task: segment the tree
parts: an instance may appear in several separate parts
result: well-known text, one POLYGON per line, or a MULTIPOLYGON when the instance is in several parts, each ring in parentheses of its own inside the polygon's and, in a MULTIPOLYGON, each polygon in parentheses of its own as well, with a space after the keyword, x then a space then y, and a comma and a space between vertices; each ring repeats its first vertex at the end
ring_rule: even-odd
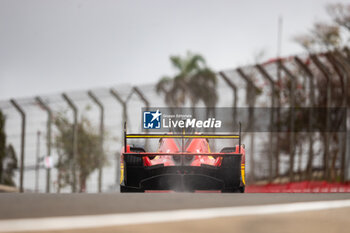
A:
POLYGON ((350 31, 350 4, 346 5, 344 4, 339 3, 335 4, 331 4, 326 7, 327 11, 332 18, 334 22, 350 31))
POLYGON ((312 29, 306 34, 302 34, 295 37, 294 40, 296 42, 309 52, 313 52, 325 50, 330 50, 339 48, 342 46, 343 42, 341 35, 339 26, 335 24, 331 24, 318 22, 314 24, 312 29))
POLYGON ((178 107, 182 106, 189 100, 193 109, 197 105, 199 101, 203 101, 203 102, 207 108, 214 107, 217 101, 217 94, 216 90, 217 80, 215 73, 208 67, 205 60, 201 55, 188 52, 186 57, 174 56, 169 57, 171 62, 176 71, 176 75, 173 77, 165 76, 156 84, 156 90, 158 94, 163 93, 167 105, 173 107, 178 107))
MULTIPOLYGON (((308 33, 299 35, 293 39, 310 53, 327 52, 323 54, 330 54, 332 50, 339 50, 349 42, 350 22, 350 4, 331 4, 326 7, 327 12, 331 16, 332 20, 330 23, 316 22, 308 33)), ((336 69, 331 68, 331 64, 326 64, 325 61, 324 68, 329 70, 331 78, 328 80, 320 70, 315 67, 311 67, 316 84, 317 95, 314 103, 315 107, 323 107, 327 105, 327 101, 329 101, 329 106, 341 106, 345 92, 344 91, 344 82, 339 79, 343 79, 342 75, 337 75, 336 69), (331 89, 331 95, 329 99, 326 94, 329 86, 331 89)), ((338 147, 327 147, 327 145, 337 145, 340 139, 337 134, 322 133, 318 136, 320 141, 333 140, 328 143, 323 142, 323 159, 324 179, 330 180, 334 180, 336 176, 335 167, 336 161, 340 152, 338 147), (327 154, 325 150, 329 150, 327 154), (330 162, 331 166, 328 166, 330 162), (328 154, 330 155, 328 159, 328 154)), ((308 159, 307 170, 310 178, 313 154, 308 159)), ((324 125, 320 125, 320 129, 325 126, 324 125)))
POLYGON ((316 22, 308 33, 302 34, 297 35, 293 40, 310 52, 315 52, 325 50, 329 50, 336 49, 340 48, 349 42, 349 33, 342 33, 341 28, 342 28, 350 32, 350 4, 343 4, 340 3, 336 4, 331 4, 326 7, 327 12, 332 18, 333 22, 329 23, 320 22, 316 22))
POLYGON ((1 110, 0 113, 0 183, 3 184, 11 186, 15 186, 15 183, 13 179, 14 177, 14 171, 18 168, 17 165, 17 159, 15 151, 12 145, 11 144, 7 146, 6 145, 5 123, 5 117, 2 112, 1 110))
POLYGON ((5 117, 2 112, 1 110, 0 112, 0 183, 4 182, 3 181, 2 176, 3 178, 3 162, 5 158, 6 154, 6 143, 5 126, 5 117))
POLYGON ((3 161, 3 174, 2 178, 3 180, 3 184, 11 186, 16 186, 16 185, 13 179, 15 174, 14 173, 18 168, 18 162, 16 154, 14 149, 12 145, 11 144, 7 146, 6 152, 6 156, 4 160, 3 161))
POLYGON ((101 153, 99 145, 100 141, 100 137, 97 131, 86 117, 82 116, 78 125, 78 141, 77 158, 73 159, 73 124, 69 122, 67 116, 61 112, 55 117, 55 124, 58 130, 58 134, 56 135, 54 145, 57 150, 60 159, 56 165, 60 172, 60 183, 63 187, 68 185, 73 186, 73 173, 76 172, 79 180, 79 188, 80 192, 84 192, 86 188, 86 181, 90 175, 98 168, 100 163, 104 164, 106 160, 104 152, 101 153), (76 161, 75 171, 74 169, 74 161, 76 161))

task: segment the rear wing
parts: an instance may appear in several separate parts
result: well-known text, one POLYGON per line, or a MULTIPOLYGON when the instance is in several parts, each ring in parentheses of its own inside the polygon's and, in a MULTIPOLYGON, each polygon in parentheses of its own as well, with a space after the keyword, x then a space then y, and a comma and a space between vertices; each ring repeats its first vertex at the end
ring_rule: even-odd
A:
POLYGON ((239 153, 241 153, 241 124, 239 121, 239 134, 158 134, 160 133, 152 134, 147 133, 143 134, 128 134, 127 132, 126 125, 126 121, 124 124, 124 153, 126 153, 127 143, 127 139, 130 138, 197 138, 218 139, 238 139, 239 141, 239 153))

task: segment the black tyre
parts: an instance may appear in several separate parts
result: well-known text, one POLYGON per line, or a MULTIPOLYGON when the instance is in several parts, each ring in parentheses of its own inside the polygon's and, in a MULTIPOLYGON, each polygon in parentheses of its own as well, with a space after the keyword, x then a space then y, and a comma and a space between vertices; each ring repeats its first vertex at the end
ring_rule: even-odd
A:
MULTIPOLYGON (((125 155, 124 158, 124 185, 120 186, 120 192, 143 192, 143 190, 139 188, 138 189, 139 185, 140 179, 143 175, 143 161, 142 157, 134 155, 125 155)), ((145 152, 145 150, 141 147, 130 146, 130 151, 133 152, 137 153, 141 152, 145 152)))
POLYGON ((239 187, 239 191, 240 193, 244 193, 245 191, 245 186, 243 185, 239 187))
MULTIPOLYGON (((124 159, 126 166, 142 166, 143 164, 143 162, 142 157, 138 156, 128 155, 129 156, 125 156, 124 159)), ((141 147, 131 147, 130 150, 132 152, 137 152, 135 153, 141 152, 145 152, 145 150, 141 147)))
POLYGON ((138 188, 128 187, 121 185, 120 188, 120 193, 131 193, 129 192, 138 193, 142 193, 145 191, 143 190, 138 188))
MULTIPOLYGON (((222 165, 224 167, 231 167, 233 163, 236 159, 234 156, 226 156, 223 158, 222 165)), ((231 153, 236 151, 237 150, 233 147, 225 147, 219 152, 224 153, 231 153)))
POLYGON ((128 155, 127 157, 126 155, 124 159, 126 166, 130 167, 129 166, 135 167, 136 166, 142 166, 143 164, 142 157, 132 155, 128 155))
MULTIPOLYGON (((236 155, 232 155, 234 156, 224 156, 222 161, 223 177, 225 184, 225 188, 221 191, 224 193, 243 193, 245 188, 243 184, 242 186, 241 177, 241 157, 236 155)), ((236 147, 225 147, 219 152, 224 153, 231 153, 236 151, 236 147)))
POLYGON ((219 152, 224 153, 231 153, 236 151, 236 148, 234 147, 225 147, 219 152))

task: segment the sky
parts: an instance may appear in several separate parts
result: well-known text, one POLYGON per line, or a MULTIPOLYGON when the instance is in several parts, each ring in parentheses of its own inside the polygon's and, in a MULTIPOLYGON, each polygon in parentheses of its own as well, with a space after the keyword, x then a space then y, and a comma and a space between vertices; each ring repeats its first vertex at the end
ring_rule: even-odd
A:
POLYGON ((102 0, 0 0, 0 100, 35 96, 70 91, 113 86, 121 84, 139 85, 145 83, 154 83, 164 75, 172 75, 174 71, 169 61, 169 55, 184 55, 189 51, 202 54, 210 67, 216 71, 253 63, 255 55, 264 50, 266 59, 277 56, 277 38, 278 18, 283 17, 281 56, 303 53, 303 49, 292 40, 295 35, 307 32, 315 21, 330 21, 325 9, 327 3, 343 2, 347 1, 317 0, 230 0, 116 0, 112 1, 102 0))

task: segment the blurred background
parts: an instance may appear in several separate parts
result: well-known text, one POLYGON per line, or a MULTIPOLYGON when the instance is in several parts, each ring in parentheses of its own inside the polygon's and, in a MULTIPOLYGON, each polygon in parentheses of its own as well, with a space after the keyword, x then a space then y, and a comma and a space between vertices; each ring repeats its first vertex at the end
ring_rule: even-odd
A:
POLYGON ((0 175, 1 191, 12 191, 64 193, 69 192, 113 192, 119 190, 119 158, 122 145, 122 124, 127 120, 129 132, 141 132, 140 120, 142 107, 203 107, 207 108, 232 107, 232 113, 227 119, 235 122, 235 110, 244 107, 250 108, 249 117, 242 122, 244 134, 243 142, 247 148, 246 176, 251 191, 266 191, 266 187, 273 187, 278 191, 293 186, 294 190, 306 192, 341 192, 350 186, 350 110, 350 40, 350 5, 344 1, 295 1, 291 2, 271 1, 191 1, 181 3, 173 1, 37 1, 0 1, 0 175), (269 119, 271 130, 267 132, 253 132, 255 122, 261 117, 254 112, 254 108, 271 108, 269 119), (316 108, 340 108, 348 111, 333 115, 317 116, 316 108), (299 117, 295 110, 308 107, 308 116, 299 117), (301 124, 314 130, 295 131, 301 124), (325 125, 316 125, 320 117, 326 117, 325 125), (335 120, 343 117, 346 124, 345 128, 335 120))

